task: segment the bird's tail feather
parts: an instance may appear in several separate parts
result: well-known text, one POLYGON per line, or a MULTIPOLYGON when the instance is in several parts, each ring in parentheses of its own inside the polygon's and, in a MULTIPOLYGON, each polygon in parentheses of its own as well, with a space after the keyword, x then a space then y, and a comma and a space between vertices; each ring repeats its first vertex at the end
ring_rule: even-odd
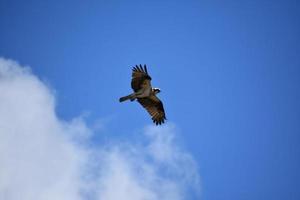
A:
POLYGON ((119 101, 122 102, 128 100, 134 101, 135 99, 135 95, 133 94, 131 94, 120 98, 119 101))

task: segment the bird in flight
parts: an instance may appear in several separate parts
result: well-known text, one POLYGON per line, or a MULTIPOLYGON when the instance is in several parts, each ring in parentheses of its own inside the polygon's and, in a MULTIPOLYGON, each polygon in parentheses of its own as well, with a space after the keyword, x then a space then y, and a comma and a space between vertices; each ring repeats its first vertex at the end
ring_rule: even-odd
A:
POLYGON ((119 101, 122 102, 128 100, 132 101, 137 100, 147 111, 151 116, 153 121, 156 125, 161 125, 166 119, 165 113, 162 102, 161 101, 156 95, 160 92, 160 88, 152 88, 151 83, 151 78, 147 71, 147 69, 146 65, 142 66, 143 65, 136 65, 132 70, 132 75, 131 86, 134 92, 131 94, 120 98, 119 101))

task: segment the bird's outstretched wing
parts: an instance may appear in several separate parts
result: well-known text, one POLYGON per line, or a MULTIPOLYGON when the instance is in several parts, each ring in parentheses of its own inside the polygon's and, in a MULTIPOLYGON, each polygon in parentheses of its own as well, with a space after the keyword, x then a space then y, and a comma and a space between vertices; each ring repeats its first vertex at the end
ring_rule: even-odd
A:
POLYGON ((137 100, 148 112, 151 116, 153 121, 156 125, 164 123, 164 121, 166 118, 165 113, 162 102, 161 102, 159 98, 154 95, 152 95, 152 96, 144 98, 138 98, 137 100))
POLYGON ((136 65, 132 70, 132 75, 131 86, 135 93, 136 92, 140 90, 140 89, 145 88, 151 87, 151 78, 148 73, 146 65, 142 66, 143 65, 136 65))

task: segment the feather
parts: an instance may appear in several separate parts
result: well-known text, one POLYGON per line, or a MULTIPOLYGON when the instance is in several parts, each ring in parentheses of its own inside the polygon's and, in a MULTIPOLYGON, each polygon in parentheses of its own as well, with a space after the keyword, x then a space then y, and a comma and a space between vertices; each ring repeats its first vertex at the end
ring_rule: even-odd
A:
POLYGON ((166 119, 164 108, 162 103, 155 95, 151 95, 150 97, 141 98, 137 98, 137 101, 145 108, 152 118, 153 121, 156 125, 164 123, 164 122, 166 119))

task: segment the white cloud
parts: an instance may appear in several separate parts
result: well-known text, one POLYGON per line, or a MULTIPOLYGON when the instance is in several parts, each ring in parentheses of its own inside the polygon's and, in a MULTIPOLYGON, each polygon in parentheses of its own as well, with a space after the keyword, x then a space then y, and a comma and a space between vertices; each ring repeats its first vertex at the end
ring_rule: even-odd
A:
POLYGON ((158 127, 150 126, 144 131, 145 143, 131 143, 119 145, 114 145, 101 151, 101 159, 106 165, 101 166, 103 174, 98 181, 101 185, 99 193, 100 199, 107 200, 124 199, 141 199, 150 200, 169 199, 176 200, 187 199, 187 195, 189 191, 197 192, 199 185, 199 179, 196 164, 190 155, 181 150, 174 141, 175 137, 174 132, 174 127, 170 126, 158 127))
POLYGON ((143 132, 142 142, 135 142, 129 141, 121 143, 112 143, 99 147, 88 147, 87 143, 93 132, 80 117, 68 122, 58 119, 55 113, 55 98, 52 91, 27 68, 22 67, 16 62, 0 58, 0 199, 13 200, 46 200, 50 199, 61 200, 69 199, 76 200, 118 200, 122 199, 129 200, 151 200, 166 199, 179 200, 188 199, 188 195, 191 191, 195 193, 199 192, 199 180, 196 164, 191 155, 183 151, 175 140, 176 137, 174 127, 170 126, 159 127, 149 126, 143 132))

